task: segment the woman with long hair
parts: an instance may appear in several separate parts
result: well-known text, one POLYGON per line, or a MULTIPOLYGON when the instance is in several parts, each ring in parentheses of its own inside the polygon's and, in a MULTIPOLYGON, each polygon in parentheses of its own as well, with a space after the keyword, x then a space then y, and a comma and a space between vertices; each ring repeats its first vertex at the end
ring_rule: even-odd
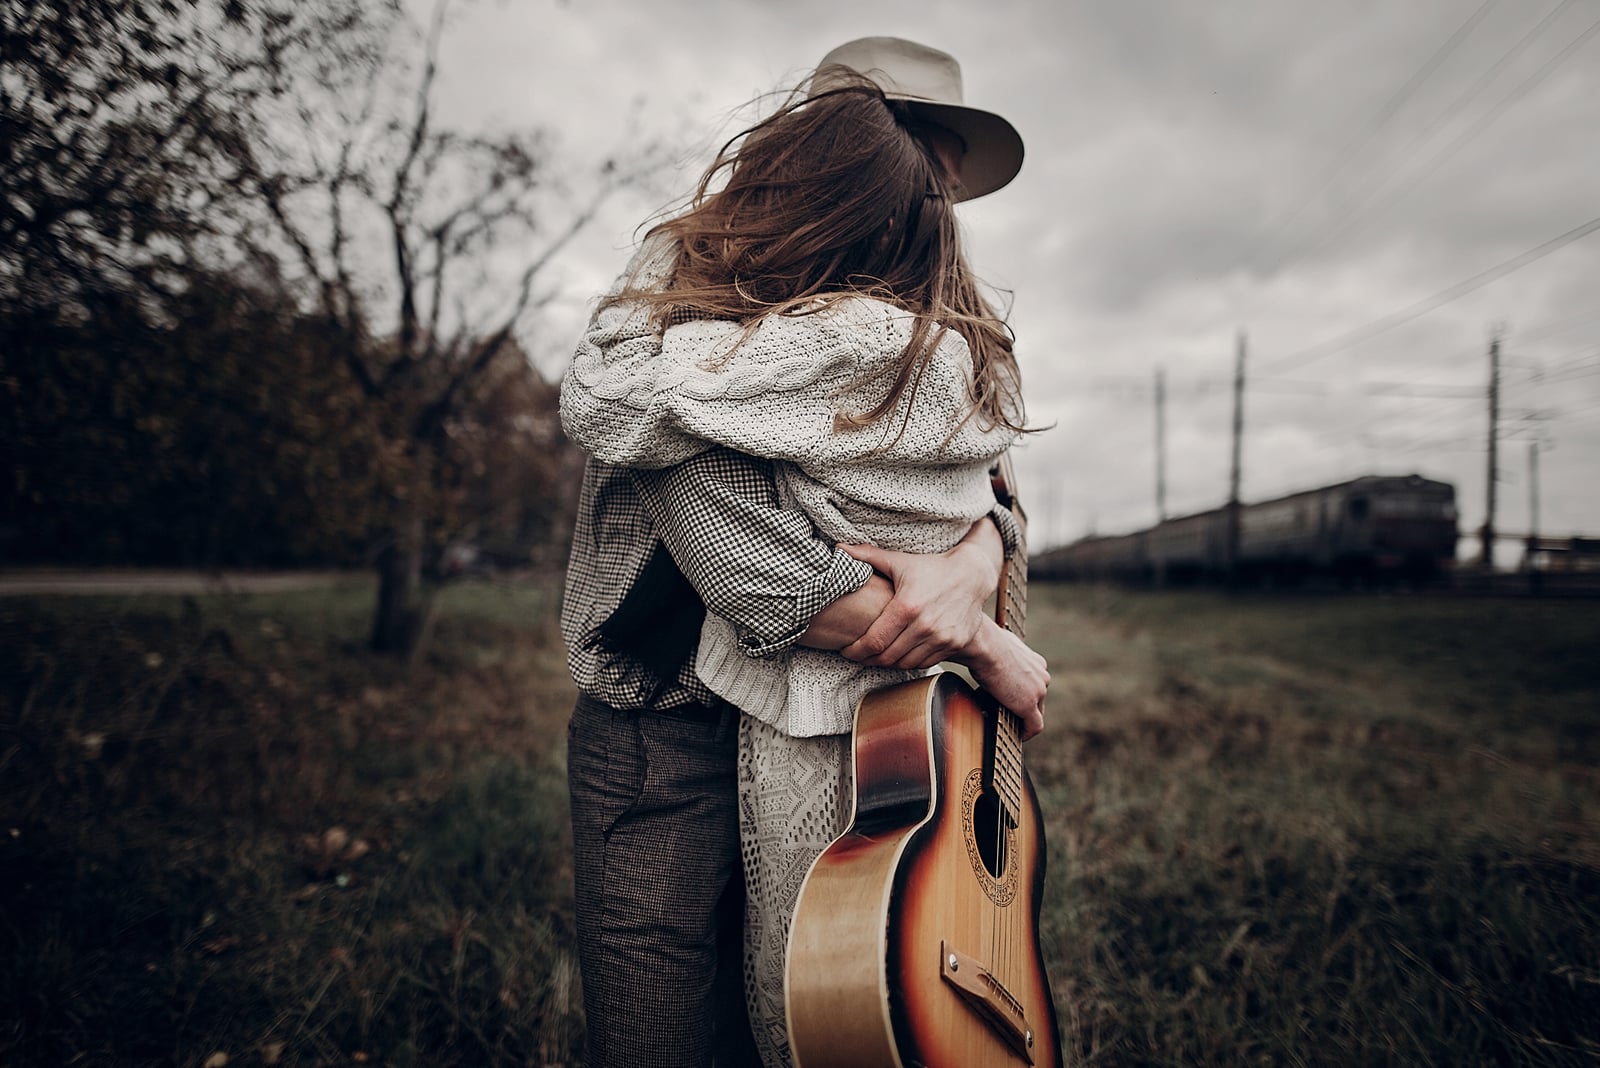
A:
MULTIPOLYGON (((1021 141, 1002 118, 962 106, 956 62, 945 54, 895 38, 868 38, 834 50, 801 93, 725 145, 684 210, 654 225, 617 288, 603 298, 562 384, 562 423, 592 457, 564 613, 565 636, 580 649, 611 648, 614 662, 651 663, 709 704, 737 708, 737 816, 746 893, 744 982, 756 1047, 767 1066, 789 1064, 782 982, 789 918, 808 865, 844 827, 850 800, 849 730, 856 701, 873 689, 913 677, 945 659, 962 663, 1036 734, 1048 677, 1043 660, 981 612, 998 572, 1000 545, 1015 548, 1015 528, 994 497, 988 472, 1026 428, 1010 331, 982 292, 963 255, 953 203, 1004 185, 1021 163, 1021 141), (677 596, 698 596, 705 611, 690 642, 663 649, 661 627, 612 626, 631 601, 662 605, 673 595, 637 595, 638 580, 595 612, 592 571, 578 562, 605 541, 600 525, 624 494, 599 490, 600 478, 621 471, 639 500, 637 512, 682 577, 677 596), (803 524, 825 559, 799 578, 780 554, 753 564, 738 527, 704 501, 736 479, 703 472, 727 456, 751 465, 771 496, 750 506, 751 523, 803 524), (793 604, 788 631, 774 635, 763 621, 771 603, 793 604), (840 550, 879 573, 852 571, 840 550), (692 658, 688 673, 674 668, 674 656, 692 658)), ((572 770, 581 942, 587 882, 616 878, 614 866, 584 861, 611 840, 580 831, 593 769, 572 770)), ((574 673, 586 694, 604 677, 575 652, 574 673)), ((575 712, 573 752, 594 754, 575 712)), ((591 951, 584 959, 585 983, 606 964, 591 951)))

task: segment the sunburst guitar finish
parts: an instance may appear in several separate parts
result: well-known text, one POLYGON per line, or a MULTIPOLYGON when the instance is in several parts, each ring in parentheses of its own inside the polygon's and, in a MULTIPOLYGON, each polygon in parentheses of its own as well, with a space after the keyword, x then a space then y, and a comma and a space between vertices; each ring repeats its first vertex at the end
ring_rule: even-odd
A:
MULTIPOLYGON (((1037 796, 1023 766, 1018 718, 951 671, 869 693, 858 707, 854 732, 855 806, 848 829, 815 861, 799 894, 788 950, 786 993, 791 1047, 801 1068, 1011 1068, 1061 1065, 1059 1032, 1038 938, 1038 919, 1045 874, 1045 844, 1037 796)), ((998 597, 1001 622, 1018 630, 1022 611, 1014 575, 998 597)))

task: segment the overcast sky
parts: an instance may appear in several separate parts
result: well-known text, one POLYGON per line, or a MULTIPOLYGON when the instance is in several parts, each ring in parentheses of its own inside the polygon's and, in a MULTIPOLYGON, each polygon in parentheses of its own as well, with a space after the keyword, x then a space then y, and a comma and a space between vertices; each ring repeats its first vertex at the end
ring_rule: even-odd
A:
MULTIPOLYGON (((1502 332, 1504 365, 1499 529, 1521 533, 1529 522, 1528 443, 1538 437, 1541 532, 1600 534, 1600 232, 1600 178, 1600 0, 1344 0, 1095 0, 849 0, 809 3, 792 0, 488 0, 459 9, 445 42, 442 83, 446 119, 464 127, 547 127, 574 169, 624 145, 637 129, 681 147, 663 188, 685 192, 746 100, 796 82, 831 46, 862 35, 905 35, 955 54, 964 68, 967 103, 1005 114, 1023 134, 1028 158, 1011 186, 961 208, 972 262, 989 284, 1009 292, 1031 419, 1046 426, 1017 457, 1037 546, 1148 525, 1156 515, 1153 375, 1167 375, 1167 511, 1173 515, 1218 506, 1227 494, 1232 365, 1238 331, 1248 336, 1243 498, 1255 500, 1369 473, 1420 473, 1456 484, 1463 532, 1477 529, 1485 510, 1489 336, 1502 332)), ((557 371, 593 297, 625 264, 635 227, 664 196, 623 196, 558 266, 564 295, 528 342, 557 371)))

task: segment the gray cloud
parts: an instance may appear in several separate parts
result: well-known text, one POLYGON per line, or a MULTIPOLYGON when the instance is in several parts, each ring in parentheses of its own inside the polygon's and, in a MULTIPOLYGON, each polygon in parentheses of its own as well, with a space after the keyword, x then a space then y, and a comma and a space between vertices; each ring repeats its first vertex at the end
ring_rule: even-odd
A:
MULTIPOLYGON (((466 9, 453 38, 452 118, 549 125, 576 159, 614 152, 633 114, 643 130, 686 146, 676 183, 686 188, 740 103, 795 79, 833 43, 868 33, 899 33, 951 50, 963 61, 970 102, 1005 113, 1025 134, 1028 162, 1011 187, 962 209, 976 267, 992 283, 1010 291, 1033 416, 1056 427, 1034 438, 1018 460, 1044 540, 1146 523, 1154 509, 1150 375, 1164 365, 1174 388, 1168 410, 1170 506, 1180 511, 1216 505, 1226 489, 1228 393, 1234 333, 1244 327, 1261 380, 1248 395, 1245 487, 1254 497, 1372 471, 1417 471, 1458 482, 1466 528, 1481 522, 1484 486, 1481 400, 1370 394, 1372 382, 1483 385, 1488 331, 1504 323, 1508 357, 1552 367, 1600 356, 1600 233, 1359 344, 1279 372, 1305 389, 1267 383, 1273 365, 1403 309, 1600 215, 1600 41, 1589 41, 1558 65, 1545 66, 1595 22, 1593 6, 1573 5, 1462 105, 1480 81, 1555 5, 1496 4, 1424 81, 1407 85, 1480 7, 1479 0, 1350 3, 1147 0, 1064 4, 1046 0, 769 3, 528 0, 466 9), (1524 346, 1518 335, 1588 313, 1596 321, 1524 346)), ((1543 466, 1546 529, 1600 531, 1600 501, 1588 492, 1600 443, 1600 374, 1546 383, 1508 368, 1508 399, 1552 417, 1508 427, 1502 526, 1526 519, 1522 450, 1537 426, 1553 448, 1543 466)), ((621 267, 634 225, 658 203, 637 196, 619 204, 561 266, 566 293, 545 328, 555 338, 576 334, 587 299, 621 267)))

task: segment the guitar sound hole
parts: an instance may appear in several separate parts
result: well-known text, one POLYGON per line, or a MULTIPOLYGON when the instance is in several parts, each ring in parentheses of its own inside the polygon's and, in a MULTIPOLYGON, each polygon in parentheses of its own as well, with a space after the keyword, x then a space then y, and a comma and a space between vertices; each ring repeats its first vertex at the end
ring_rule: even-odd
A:
POLYGON ((974 799, 972 818, 972 828, 979 855, 985 868, 991 877, 998 880, 1006 863, 1004 825, 998 798, 993 791, 985 790, 974 799))

